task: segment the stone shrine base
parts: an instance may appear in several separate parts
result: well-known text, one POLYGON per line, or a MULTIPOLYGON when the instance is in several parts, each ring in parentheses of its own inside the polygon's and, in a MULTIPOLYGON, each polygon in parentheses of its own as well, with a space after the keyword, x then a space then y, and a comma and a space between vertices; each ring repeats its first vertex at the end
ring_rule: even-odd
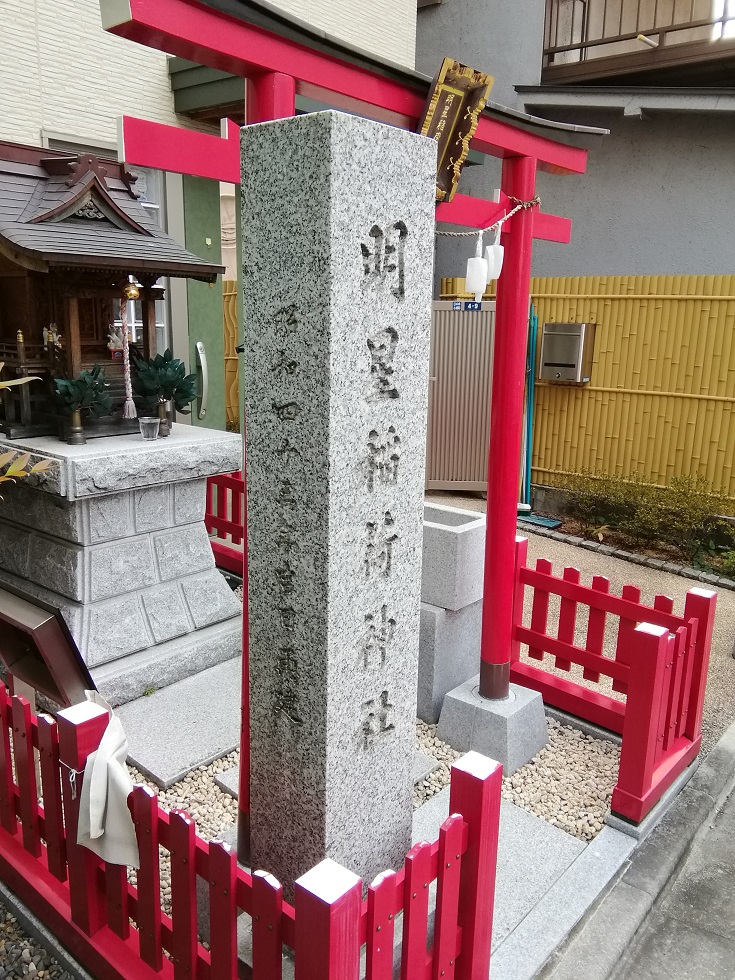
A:
POLYGON ((548 736, 542 696, 538 693, 511 683, 509 698, 501 701, 484 699, 478 694, 479 674, 448 693, 444 700, 437 733, 440 739, 460 751, 474 750, 503 763, 504 775, 509 775, 528 762, 547 744, 548 736))

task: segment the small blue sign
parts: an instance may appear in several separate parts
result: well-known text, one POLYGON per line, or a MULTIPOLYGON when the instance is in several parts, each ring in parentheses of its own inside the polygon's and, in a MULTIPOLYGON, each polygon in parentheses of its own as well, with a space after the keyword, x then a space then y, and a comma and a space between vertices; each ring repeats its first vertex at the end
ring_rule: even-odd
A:
POLYGON ((468 301, 464 303, 464 311, 481 311, 481 302, 468 301))
POLYGON ((452 304, 452 310, 455 311, 461 311, 462 307, 462 305, 461 301, 453 301, 452 304))

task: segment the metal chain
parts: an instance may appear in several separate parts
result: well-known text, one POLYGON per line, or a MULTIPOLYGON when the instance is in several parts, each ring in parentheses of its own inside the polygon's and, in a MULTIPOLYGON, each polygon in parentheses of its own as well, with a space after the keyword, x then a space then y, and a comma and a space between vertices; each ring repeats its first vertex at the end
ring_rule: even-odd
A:
POLYGON ((491 225, 481 229, 475 229, 471 231, 456 232, 444 231, 435 231, 436 236, 455 237, 469 237, 481 235, 494 228, 499 228, 520 210, 526 210, 540 205, 541 201, 539 195, 529 201, 521 201, 517 198, 509 196, 508 200, 517 204, 513 209, 491 225))

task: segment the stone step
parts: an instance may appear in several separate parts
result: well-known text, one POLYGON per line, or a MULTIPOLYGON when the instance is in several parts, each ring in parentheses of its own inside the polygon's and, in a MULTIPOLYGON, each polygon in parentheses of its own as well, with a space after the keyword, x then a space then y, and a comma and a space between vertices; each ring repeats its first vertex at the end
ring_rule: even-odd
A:
POLYGON ((116 709, 128 738, 129 748, 128 762, 164 790, 193 770, 231 752, 239 745, 240 721, 241 661, 239 657, 202 671, 143 697, 127 703, 116 709))

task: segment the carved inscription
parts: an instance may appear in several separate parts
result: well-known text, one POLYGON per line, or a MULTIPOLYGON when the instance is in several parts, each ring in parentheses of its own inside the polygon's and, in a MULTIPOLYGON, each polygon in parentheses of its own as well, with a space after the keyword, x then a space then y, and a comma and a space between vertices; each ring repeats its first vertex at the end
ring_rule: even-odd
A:
POLYGON ((380 613, 375 615, 371 613, 365 615, 366 634, 362 649, 364 668, 368 667, 369 660, 375 655, 379 656, 381 666, 385 663, 389 646, 393 638, 397 621, 394 615, 389 614, 387 605, 383 603, 380 613))
POLYGON ((365 240, 360 244, 363 264, 363 286, 390 283, 392 295, 401 301, 405 298, 405 243, 408 233, 406 224, 399 220, 384 229, 378 223, 372 226, 365 240))
POLYGON ((301 408, 296 401, 288 401, 281 403, 272 400, 272 407, 279 420, 289 422, 294 421, 298 416, 301 411, 301 408))
POLYGON ((370 371, 371 385, 369 398, 373 400, 378 399, 395 399, 399 397, 399 392, 395 383, 393 362, 399 337, 398 332, 392 327, 388 327, 372 337, 368 337, 367 344, 370 360, 370 371))
POLYGON ((298 362, 287 357, 285 349, 278 350, 278 358, 271 368, 271 372, 281 376, 293 376, 298 368, 298 362))
POLYGON ((294 457, 301 458, 301 453, 299 449, 292 444, 288 438, 284 438, 279 448, 275 450, 276 454, 286 463, 291 462, 294 457))
POLYGON ((390 719, 390 713, 394 707, 389 701, 388 690, 382 690, 379 699, 370 699, 362 704, 362 719, 361 730, 363 742, 363 748, 367 750, 377 737, 384 735, 394 729, 395 725, 390 719))
POLYGON ((366 542, 364 564, 366 578, 370 578, 374 573, 388 578, 391 574, 393 557, 393 548, 399 537, 394 528, 395 522, 389 510, 384 512, 382 524, 371 522, 366 523, 366 542))
POLYGON ((290 304, 290 305, 280 308, 273 314, 273 323, 276 334, 283 339, 287 339, 295 335, 298 328, 297 304, 290 304))
POLYGON ((303 721, 299 715, 298 708, 298 664, 294 649, 289 646, 283 646, 279 650, 276 672, 276 685, 274 703, 274 710, 288 718, 293 724, 302 725, 303 721))
POLYGON ((400 446, 400 439, 396 432, 395 426, 390 425, 384 437, 375 429, 371 430, 368 437, 367 482, 368 491, 372 492, 376 482, 386 485, 396 485, 398 478, 398 469, 401 451, 400 446))

